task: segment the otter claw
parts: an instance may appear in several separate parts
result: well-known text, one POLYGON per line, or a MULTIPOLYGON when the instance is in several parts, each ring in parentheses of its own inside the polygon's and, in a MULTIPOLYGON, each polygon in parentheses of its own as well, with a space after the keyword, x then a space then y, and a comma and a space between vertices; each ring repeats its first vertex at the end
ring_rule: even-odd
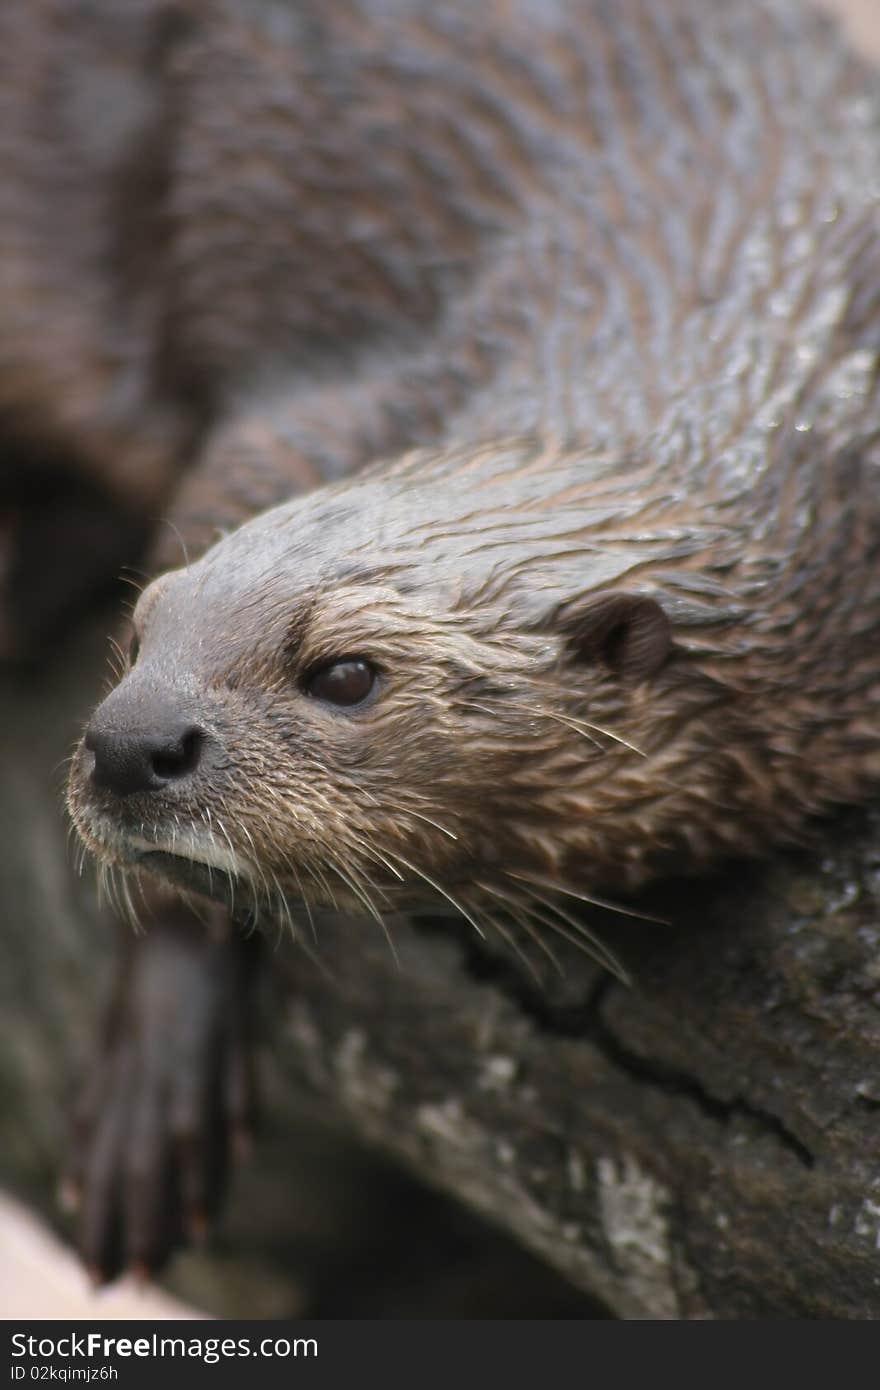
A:
POLYGON ((105 1283, 128 1270, 146 1280, 154 1276, 181 1245, 203 1242, 221 1206, 230 1164, 246 1150, 254 1107, 251 1069, 247 1055, 247 999, 253 974, 254 940, 242 941, 221 909, 212 909, 207 922, 159 889, 151 890, 146 935, 128 942, 128 960, 105 1049, 86 1090, 76 1118, 69 1167, 61 1185, 67 1208, 78 1212, 80 1254, 95 1281, 105 1283))

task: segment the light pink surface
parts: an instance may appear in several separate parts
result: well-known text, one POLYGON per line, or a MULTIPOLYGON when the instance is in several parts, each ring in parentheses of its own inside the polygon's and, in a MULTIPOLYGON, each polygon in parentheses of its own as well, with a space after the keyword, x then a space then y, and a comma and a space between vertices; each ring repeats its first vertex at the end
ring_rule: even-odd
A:
POLYGON ((880 61, 880 0, 821 0, 822 7, 836 14, 843 22, 849 34, 862 50, 874 58, 880 61))
POLYGON ((80 1265, 49 1230, 18 1203, 0 1194, 0 1318, 7 1320, 59 1319, 64 1320, 135 1320, 198 1319, 210 1316, 185 1306, 155 1288, 140 1289, 128 1281, 123 1281, 109 1289, 93 1291, 80 1265))

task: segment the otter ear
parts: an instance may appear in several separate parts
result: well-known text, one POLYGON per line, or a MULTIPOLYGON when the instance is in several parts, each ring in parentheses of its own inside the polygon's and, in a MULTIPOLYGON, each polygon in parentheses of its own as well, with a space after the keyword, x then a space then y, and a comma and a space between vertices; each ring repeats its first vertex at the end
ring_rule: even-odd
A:
POLYGON ((633 683, 649 678, 665 663, 671 647, 671 626, 664 609, 652 598, 620 592, 610 591, 582 599, 564 609, 560 625, 570 647, 581 660, 601 661, 624 680, 633 683))

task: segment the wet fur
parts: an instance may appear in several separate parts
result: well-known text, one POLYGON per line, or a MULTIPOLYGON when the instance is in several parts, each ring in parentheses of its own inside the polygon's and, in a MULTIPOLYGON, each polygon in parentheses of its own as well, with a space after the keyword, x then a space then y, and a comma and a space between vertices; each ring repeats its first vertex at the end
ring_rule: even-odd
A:
MULTIPOLYGON (((285 20, 273 4, 244 10, 225 60, 268 64, 304 153, 282 171, 265 152, 259 108, 243 124, 261 220, 311 248, 313 220, 337 210, 336 252, 301 281, 290 249, 290 291, 302 323, 280 322, 261 279, 227 281, 233 261, 200 244, 200 166, 191 165, 185 196, 192 220, 170 262, 196 311, 177 320, 177 351, 203 367, 215 396, 249 364, 248 408, 218 413, 176 518, 196 544, 314 477, 381 459, 358 477, 263 514, 145 594, 137 610, 141 656, 95 717, 119 728, 174 705, 209 732, 204 761, 185 786, 120 803, 88 786, 85 755, 74 763, 70 808, 95 852, 132 863, 131 836, 183 845, 196 827, 203 857, 225 846, 258 896, 374 911, 446 899, 475 921, 559 914, 559 894, 632 889, 654 875, 802 839, 812 815, 871 794, 880 778, 880 526, 877 357, 880 341, 877 85, 797 3, 707 5, 701 0, 508 6, 334 4, 285 20), (657 669, 626 671, 597 637, 596 602, 633 595, 666 613, 673 648, 657 669), (354 713, 321 708, 301 688, 315 662, 353 654, 370 657, 382 675, 376 698, 354 713), (331 89, 346 93, 333 136, 313 113, 331 89), (304 84, 264 49, 270 31, 288 62, 310 61, 304 84), (349 339, 344 371, 320 368, 326 345, 349 339), (294 175, 314 171, 307 209, 294 175), (373 132, 369 159, 357 132, 373 132)), ((189 51, 189 81, 218 72, 219 53, 208 42, 189 51)), ((230 243, 252 228, 239 190, 232 193, 230 243)))

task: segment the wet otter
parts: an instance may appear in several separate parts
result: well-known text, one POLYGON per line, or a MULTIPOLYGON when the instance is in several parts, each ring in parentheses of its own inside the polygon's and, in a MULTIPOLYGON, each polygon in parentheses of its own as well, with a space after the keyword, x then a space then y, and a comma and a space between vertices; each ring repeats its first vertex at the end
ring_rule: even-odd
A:
POLYGON ((135 613, 140 651, 130 672, 92 718, 74 766, 70 807, 91 848, 128 866, 152 867, 206 892, 227 873, 253 896, 369 910, 446 899, 480 926, 506 910, 547 916, 547 895, 636 887, 650 874, 799 837, 807 814, 867 794, 880 774, 880 733, 877 729, 880 529, 869 464, 851 457, 816 458, 788 439, 771 475, 750 480, 751 501, 723 494, 697 512, 666 474, 536 445, 500 444, 408 460, 267 513, 147 590, 135 613), (851 605, 845 589, 854 572, 867 578, 861 603, 851 605), (769 545, 754 535, 755 511, 765 520, 769 545), (847 570, 835 581, 829 565, 845 554, 847 570))
MULTIPOLYGON (((307 298, 273 292, 272 256, 199 255, 198 219, 173 256, 175 295, 197 312, 172 315, 175 362, 195 361, 200 388, 219 382, 205 447, 182 491, 173 519, 194 557, 221 531, 310 484, 385 457, 359 480, 264 516, 143 596, 137 614, 142 652, 94 720, 72 771, 71 810, 100 855, 144 864, 200 890, 275 906, 336 902, 361 912, 453 900, 480 929, 573 930, 567 893, 616 892, 668 867, 692 867, 802 835, 809 814, 868 793, 876 779, 878 207, 876 105, 866 73, 795 3, 529 5, 509 7, 342 4, 301 9, 295 21, 267 2, 219 48, 198 45, 183 68, 204 97, 229 70, 267 63, 290 113, 302 99, 283 64, 300 51, 310 54, 306 123, 342 93, 343 122, 317 122, 299 163, 262 137, 256 114, 239 123, 249 181, 228 180, 230 228, 258 196, 260 236, 289 224, 297 247, 333 247, 306 264, 307 298), (309 317, 302 337, 280 330, 276 302, 309 317), (309 187, 309 219, 300 233, 298 195, 309 187)), ((195 181, 185 206, 205 211, 219 193, 195 181)), ((177 538, 167 532, 158 564, 180 563, 177 538)), ((183 168, 226 167, 193 155, 183 168)))
MULTIPOLYGON (((493 191, 504 227, 408 372, 365 375, 368 406, 409 410, 436 376, 450 383, 441 444, 264 515, 145 592, 136 612, 141 654, 93 718, 73 766, 70 805, 79 830, 96 854, 216 892, 227 874, 257 898, 378 909, 447 899, 478 925, 507 912, 553 916, 552 895, 640 885, 650 875, 799 838, 809 815, 870 793, 880 775, 877 376, 880 228, 873 105, 864 79, 834 47, 819 57, 814 24, 788 3, 706 8, 673 0, 663 6, 522 8, 519 23, 540 29, 541 44, 514 46, 502 26, 452 10, 422 17, 434 62, 463 78, 459 25, 479 52, 479 90, 436 136, 443 154, 455 140, 463 169, 496 168, 493 191)), ((434 132, 423 133, 425 161, 434 156, 434 132)))

